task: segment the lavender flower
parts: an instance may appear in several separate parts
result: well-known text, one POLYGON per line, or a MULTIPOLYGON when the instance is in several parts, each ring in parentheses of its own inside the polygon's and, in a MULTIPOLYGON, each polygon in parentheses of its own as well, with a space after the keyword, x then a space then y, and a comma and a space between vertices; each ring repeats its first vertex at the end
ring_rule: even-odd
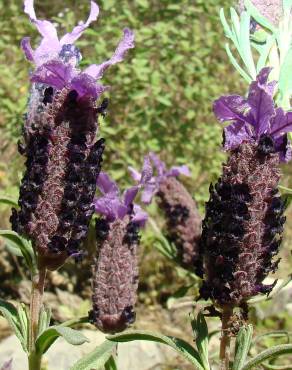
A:
POLYGON ((144 176, 131 167, 129 169, 134 180, 142 185, 144 188, 142 195, 142 201, 147 204, 151 201, 153 195, 157 194, 158 203, 159 207, 163 210, 166 218, 167 238, 177 246, 178 256, 182 266, 196 272, 197 274, 201 275, 201 265, 199 255, 198 243, 201 235, 201 218, 198 213, 197 206, 193 198, 186 189, 175 177, 181 174, 189 176, 190 172, 187 166, 173 166, 170 170, 166 170, 166 166, 155 154, 151 153, 145 157, 142 174, 147 172, 148 176, 144 176), (152 161, 157 171, 157 176, 153 176, 153 169, 150 162, 152 161))
POLYGON ((150 152, 145 158, 142 173, 140 173, 132 167, 129 167, 130 174, 135 181, 143 186, 143 190, 141 199, 144 204, 150 204, 154 195, 158 193, 159 191, 160 184, 166 180, 167 178, 179 176, 181 174, 186 176, 190 176, 190 171, 186 165, 178 166, 174 166, 167 170, 165 164, 154 153, 150 152), (153 172, 151 161, 152 161, 157 171, 157 176, 152 176, 153 172))
POLYGON ((280 177, 279 164, 280 160, 288 160, 290 157, 286 134, 292 128, 289 113, 284 113, 281 108, 275 108, 272 97, 274 83, 267 83, 269 69, 263 69, 255 82, 251 83, 249 94, 247 100, 237 96, 223 97, 215 102, 214 109, 219 121, 230 120, 234 122, 225 129, 225 148, 231 152, 227 163, 223 165, 223 173, 215 186, 210 186, 210 199, 206 205, 206 213, 204 221, 201 242, 201 250, 204 257, 205 267, 204 283, 201 290, 201 296, 206 299, 210 298, 219 305, 239 306, 244 307, 248 299, 259 293, 269 293, 275 284, 264 285, 263 280, 271 272, 275 272, 280 259, 273 261, 273 257, 277 254, 281 243, 281 237, 285 220, 283 214, 285 206, 278 192, 277 188, 280 177))
POLYGON ((136 300, 136 294, 138 286, 137 248, 139 243, 139 231, 140 227, 144 226, 147 219, 147 214, 137 205, 133 204, 134 199, 138 192, 140 186, 134 186, 125 191, 121 197, 116 183, 110 179, 107 174, 101 173, 96 184, 103 195, 95 200, 95 206, 96 212, 102 216, 96 222, 96 233, 98 245, 97 257, 93 271, 93 309, 89 315, 92 323, 103 332, 108 332, 112 333, 122 331, 135 321, 135 316, 134 307, 136 300))
POLYGON ((96 79, 101 77, 104 70, 110 65, 122 60, 126 50, 133 45, 133 35, 130 30, 125 30, 125 37, 110 60, 101 64, 88 67, 91 72, 81 72, 76 68, 81 55, 73 44, 92 20, 96 19, 98 12, 98 6, 91 1, 91 13, 85 25, 75 27, 71 33, 67 34, 59 41, 54 27, 49 21, 37 19, 33 7, 33 1, 25 0, 25 9, 43 37, 40 45, 34 52, 30 47, 29 40, 25 39, 22 44, 28 59, 37 64, 37 70, 31 74, 32 87, 24 130, 24 143, 19 145, 20 154, 26 156, 26 171, 21 184, 19 202, 20 210, 13 209, 11 220, 13 230, 25 235, 32 239, 35 249, 38 253, 39 264, 53 270, 62 265, 69 255, 79 259, 81 255, 80 245, 86 236, 90 219, 95 209, 93 202, 96 189, 96 180, 100 170, 105 139, 96 139, 98 124, 97 120, 100 110, 96 104, 96 99, 104 89, 96 83, 96 79))
POLYGON ((284 112, 282 108, 275 106, 273 98, 276 82, 267 82, 271 68, 266 67, 262 69, 255 81, 251 83, 247 99, 238 95, 224 96, 215 101, 214 106, 214 112, 220 122, 232 121, 232 123, 224 129, 224 149, 229 150, 237 148, 242 142, 262 142, 262 150, 265 151, 265 143, 273 142, 274 150, 279 153, 281 161, 289 161, 291 158, 291 150, 290 143, 287 138, 287 132, 291 131, 292 127, 292 112, 284 112))
POLYGON ((80 50, 73 44, 82 34, 92 21, 96 20, 99 12, 99 9, 95 2, 91 1, 91 11, 88 19, 84 24, 76 26, 71 33, 66 33, 59 41, 55 26, 50 22, 46 20, 38 20, 33 7, 33 0, 25 0, 25 12, 29 15, 31 22, 35 24, 43 38, 39 46, 34 51, 31 47, 29 38, 25 37, 21 44, 27 59, 36 64, 36 69, 31 76, 31 82, 43 83, 59 90, 65 88, 76 91, 79 99, 85 95, 92 96, 95 100, 108 88, 96 82, 101 78, 108 67, 122 61, 127 50, 134 47, 134 33, 129 29, 124 29, 124 36, 112 57, 108 60, 99 65, 93 64, 86 68, 83 72, 78 68, 78 64, 81 59, 80 50))

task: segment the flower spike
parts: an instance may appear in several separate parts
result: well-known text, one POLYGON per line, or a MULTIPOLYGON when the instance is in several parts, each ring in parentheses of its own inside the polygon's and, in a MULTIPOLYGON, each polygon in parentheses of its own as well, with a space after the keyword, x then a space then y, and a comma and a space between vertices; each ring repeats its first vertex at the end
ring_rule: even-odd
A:
POLYGON ((137 298, 138 278, 138 260, 137 253, 139 241, 139 229, 144 226, 147 219, 147 213, 142 210, 138 205, 132 204, 138 192, 140 185, 136 185, 128 189, 120 197, 120 192, 117 185, 106 173, 102 172, 98 178, 97 185, 103 195, 95 200, 95 210, 102 216, 96 220, 97 256, 93 270, 93 297, 92 295, 93 308, 89 315, 92 323, 103 332, 109 333, 113 333, 122 331, 135 321, 135 317, 134 306, 137 298))

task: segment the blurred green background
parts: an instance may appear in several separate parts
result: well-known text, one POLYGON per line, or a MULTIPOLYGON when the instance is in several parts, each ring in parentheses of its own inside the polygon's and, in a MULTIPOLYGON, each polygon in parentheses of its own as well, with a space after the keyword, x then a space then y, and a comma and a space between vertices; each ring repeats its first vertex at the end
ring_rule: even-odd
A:
MULTIPOLYGON (((225 155, 220 148, 221 140, 221 129, 212 112, 212 101, 224 93, 245 93, 246 86, 229 62, 224 51, 225 40, 218 15, 220 7, 231 6, 231 0, 99 0, 100 16, 77 42, 83 56, 82 66, 94 63, 101 63, 112 55, 125 27, 131 27, 136 33, 136 46, 127 56, 125 61, 107 71, 102 83, 112 86, 107 96, 111 99, 107 117, 101 122, 100 135, 106 138, 106 149, 103 168, 124 186, 131 183, 126 169, 129 165, 140 168, 143 158, 150 150, 156 152, 169 165, 188 164, 192 173, 192 178, 187 180, 186 185, 195 197, 202 214, 204 203, 208 198, 209 184, 219 176, 225 155)), ((22 0, 4 1, 0 0, 0 152, 0 192, 16 196, 24 162, 16 152, 16 143, 20 136, 21 117, 25 113, 29 83, 28 77, 31 66, 25 59, 19 46, 22 37, 31 35, 33 47, 38 44, 39 36, 22 11, 22 0)), ((172 265, 151 248, 151 229, 147 228, 142 241, 140 302, 150 305, 157 300, 162 302, 182 284, 186 284, 186 278, 175 271, 172 265)), ((39 18, 47 18, 57 23, 59 36, 70 30, 78 21, 86 19, 89 9, 89 1, 57 0, 36 1, 36 11, 39 18)), ((289 245, 291 220, 289 221, 282 255, 283 262, 280 266, 279 277, 285 277, 289 268, 289 245)), ((1 207, 0 227, 8 227, 9 208, 1 207)), ((154 204, 150 209, 151 216, 160 224, 161 220, 154 204)), ((289 175, 281 183, 289 186, 289 175)), ((284 170, 288 174, 292 171, 288 168, 284 170)), ((283 312, 284 321, 288 312, 283 312)), ((71 271, 76 271, 72 264, 71 271)), ((276 324, 270 328, 278 328, 276 324)))

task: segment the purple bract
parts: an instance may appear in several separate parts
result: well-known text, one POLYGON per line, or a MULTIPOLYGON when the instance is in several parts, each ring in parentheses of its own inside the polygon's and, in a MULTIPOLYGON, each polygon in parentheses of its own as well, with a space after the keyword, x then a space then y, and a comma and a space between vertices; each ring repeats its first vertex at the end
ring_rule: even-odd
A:
POLYGON ((30 44, 30 38, 26 37, 22 40, 21 45, 27 59, 36 65, 36 69, 31 76, 31 81, 47 84, 59 90, 66 87, 72 90, 76 90, 80 98, 86 95, 91 96, 96 99, 108 88, 97 83, 97 80, 101 79, 106 69, 112 65, 122 61, 127 50, 134 47, 134 34, 129 28, 124 29, 124 35, 112 57, 99 65, 93 64, 86 68, 83 72, 78 69, 78 64, 81 58, 79 50, 74 46, 74 42, 79 38, 92 21, 96 20, 99 13, 99 9, 96 3, 91 0, 91 9, 90 14, 87 20, 84 24, 76 26, 71 32, 66 34, 59 40, 55 26, 50 21, 37 19, 33 4, 33 0, 25 0, 24 5, 24 10, 29 16, 31 21, 37 28, 42 37, 40 44, 34 51, 30 44))
POLYGON ((140 185, 133 186, 128 189, 124 191, 123 195, 121 197, 119 189, 116 183, 105 173, 101 172, 98 177, 97 184, 98 188, 102 194, 102 196, 97 198, 94 200, 95 208, 96 212, 106 217, 106 218, 110 223, 118 219, 123 219, 127 215, 131 214, 133 216, 131 221, 136 223, 140 226, 144 226, 147 220, 147 213, 143 211, 139 205, 133 204, 134 199, 139 191, 140 185))
POLYGON ((143 190, 141 199, 144 204, 150 204, 153 197, 159 189, 160 184, 165 178, 170 177, 176 177, 182 174, 186 176, 190 176, 190 171, 186 165, 178 166, 174 166, 167 170, 165 163, 160 160, 158 156, 151 152, 146 156, 145 156, 142 170, 142 174, 133 168, 129 167, 130 174, 135 181, 143 186, 143 190), (152 162, 157 171, 157 176, 153 176, 153 168, 151 162, 152 162))
POLYGON ((267 82, 271 69, 267 67, 261 70, 256 80, 250 84, 249 93, 247 99, 239 95, 223 96, 214 102, 214 113, 220 122, 225 122, 230 121, 232 123, 224 129, 224 147, 227 151, 235 149, 244 142, 258 142, 262 135, 267 135, 273 138, 276 152, 279 152, 280 160, 287 162, 291 159, 291 152, 290 143, 287 138, 287 133, 292 130, 292 112, 285 112, 281 107, 276 107, 273 98, 276 82, 267 82))

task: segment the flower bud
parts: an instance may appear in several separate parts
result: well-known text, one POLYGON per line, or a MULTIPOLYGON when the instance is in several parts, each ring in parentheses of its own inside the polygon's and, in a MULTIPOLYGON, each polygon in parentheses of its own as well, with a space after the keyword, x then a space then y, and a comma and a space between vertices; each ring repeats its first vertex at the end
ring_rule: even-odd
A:
POLYGON ((122 219, 117 219, 111 223, 102 218, 97 220, 96 227, 96 232, 98 243, 97 259, 93 268, 93 309, 89 314, 90 320, 97 328, 106 333, 114 333, 122 331, 135 321, 135 315, 134 308, 136 301, 136 294, 138 286, 137 248, 139 243, 139 225, 131 220, 129 216, 126 216, 122 219))

